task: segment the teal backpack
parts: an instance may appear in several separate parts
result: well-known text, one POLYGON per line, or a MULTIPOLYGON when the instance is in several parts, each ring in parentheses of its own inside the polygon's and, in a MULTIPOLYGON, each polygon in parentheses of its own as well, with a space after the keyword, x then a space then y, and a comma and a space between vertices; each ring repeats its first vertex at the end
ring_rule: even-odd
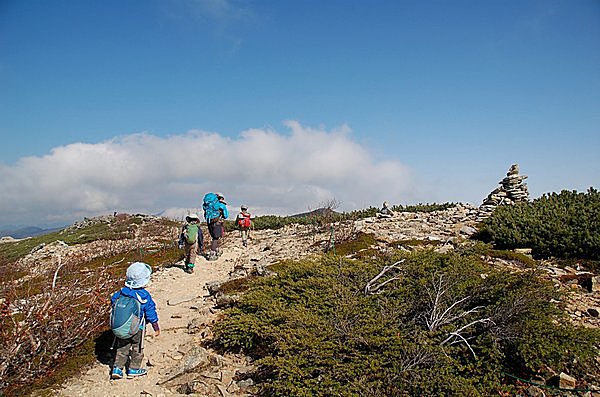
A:
POLYGON ((115 336, 122 339, 129 339, 139 332, 143 319, 143 315, 139 299, 120 294, 111 308, 110 326, 115 336))
POLYGON ((216 219, 220 216, 218 196, 214 193, 207 193, 203 199, 203 204, 204 216, 206 220, 210 222, 212 219, 216 219))

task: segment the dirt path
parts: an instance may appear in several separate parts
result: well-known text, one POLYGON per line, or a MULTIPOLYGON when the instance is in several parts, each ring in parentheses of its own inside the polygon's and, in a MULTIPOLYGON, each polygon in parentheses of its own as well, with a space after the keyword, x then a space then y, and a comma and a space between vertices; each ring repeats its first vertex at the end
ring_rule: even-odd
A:
MULTIPOLYGON (((181 395, 166 387, 157 384, 169 378, 167 371, 178 365, 186 352, 210 335, 209 327, 219 313, 213 308, 214 302, 212 298, 207 297, 206 283, 213 281, 222 281, 227 280, 234 264, 257 252, 259 248, 257 245, 242 249, 240 240, 234 232, 225 242, 223 255, 217 261, 208 261, 202 257, 197 257, 195 271, 192 275, 182 271, 181 263, 153 274, 148 290, 157 304, 157 308, 161 329, 161 335, 155 338, 150 326, 145 337, 144 362, 148 369, 148 375, 133 379, 109 380, 110 367, 98 362, 78 377, 73 379, 54 395, 59 396, 138 396, 143 395, 156 397, 181 395), (192 322, 197 328, 195 332, 189 332, 188 327, 192 322)), ((235 369, 228 367, 228 362, 222 362, 220 375, 222 384, 231 383, 231 379, 235 373, 235 369)), ((228 395, 223 390, 220 395, 228 395)))
MULTIPOLYGON (((191 391, 184 391, 163 382, 171 377, 173 369, 188 361, 189 357, 199 357, 196 351, 189 352, 212 335, 211 326, 218 315, 213 297, 209 297, 205 284, 215 281, 226 281, 236 265, 243 267, 248 264, 271 263, 283 259, 299 259, 323 250, 322 244, 331 240, 329 227, 318 232, 313 226, 292 225, 276 230, 263 230, 254 232, 248 248, 243 248, 238 232, 229 233, 223 244, 224 253, 218 260, 210 262, 201 257, 197 258, 195 271, 192 275, 184 273, 181 263, 153 274, 151 283, 148 288, 157 305, 162 333, 159 337, 154 337, 151 329, 146 336, 145 359, 148 375, 135 379, 109 380, 110 365, 98 362, 80 376, 67 383, 56 395, 61 397, 90 396, 146 396, 159 397, 189 395, 191 391), (189 331, 191 325, 195 330, 189 331)), ((383 241, 394 241, 412 238, 428 238, 433 235, 442 241, 455 234, 456 224, 468 215, 466 209, 448 209, 449 219, 444 221, 430 220, 430 214, 421 215, 410 213, 403 213, 384 221, 368 218, 349 226, 337 228, 342 237, 354 230, 373 234, 383 241)), ((245 365, 242 358, 218 356, 217 364, 213 366, 215 376, 203 393, 195 390, 196 396, 224 397, 245 395, 233 378, 237 370, 241 370, 245 365)), ((193 384, 198 377, 181 380, 178 385, 185 383, 193 384)), ((214 374, 204 372, 204 380, 214 374)))

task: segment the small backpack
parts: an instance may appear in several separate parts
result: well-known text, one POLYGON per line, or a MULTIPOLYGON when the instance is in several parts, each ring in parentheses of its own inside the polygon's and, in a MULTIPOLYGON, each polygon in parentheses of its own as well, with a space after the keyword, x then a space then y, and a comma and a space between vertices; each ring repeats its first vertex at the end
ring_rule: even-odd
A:
POLYGON ((132 337, 139 332, 143 319, 143 315, 140 302, 139 297, 136 298, 120 294, 113 305, 111 311, 110 322, 110 326, 115 336, 122 339, 127 339, 132 337))
POLYGON ((193 244, 197 241, 198 235, 198 225, 196 224, 190 224, 186 226, 186 232, 185 234, 187 243, 189 244, 193 244))
POLYGON ((241 216, 242 214, 242 218, 239 218, 238 221, 238 225, 242 228, 249 228, 251 225, 251 214, 247 213, 240 213, 241 216))

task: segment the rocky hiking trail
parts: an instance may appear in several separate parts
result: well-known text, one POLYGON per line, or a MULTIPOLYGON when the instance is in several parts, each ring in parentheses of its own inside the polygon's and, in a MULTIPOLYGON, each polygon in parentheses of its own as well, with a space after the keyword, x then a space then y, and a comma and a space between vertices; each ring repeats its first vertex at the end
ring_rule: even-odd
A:
POLYGON ((248 247, 243 248, 237 231, 228 233, 222 244, 223 253, 216 261, 208 261, 202 256, 197 256, 194 274, 184 273, 182 261, 155 272, 147 289, 155 299, 162 333, 156 338, 150 326, 145 335, 144 363, 148 369, 148 375, 132 379, 110 380, 110 352, 100 352, 99 361, 76 378, 72 379, 53 395, 57 396, 163 396, 194 395, 210 397, 244 396, 246 387, 252 384, 252 380, 242 378, 252 368, 246 357, 231 355, 223 356, 203 347, 203 343, 212 337, 211 326, 221 312, 219 301, 208 292, 207 285, 217 285, 234 278, 243 277, 258 268, 262 273, 264 265, 283 259, 298 259, 321 249, 313 244, 317 241, 327 240, 329 233, 322 233, 303 226, 290 226, 282 230, 253 231, 248 247))
POLYGON ((199 373, 205 376, 205 389, 202 394, 208 396, 229 396, 228 388, 232 390, 233 378, 237 369, 245 367, 245 362, 235 357, 228 358, 211 353, 200 347, 201 343, 211 335, 210 326, 219 314, 213 298, 208 295, 206 283, 227 281, 235 263, 252 254, 256 250, 250 247, 246 250, 236 247, 237 241, 230 237, 224 247, 224 254, 217 261, 209 261, 199 256, 196 261, 195 273, 189 274, 185 273, 181 264, 176 264, 154 273, 148 289, 156 303, 162 333, 156 338, 151 328, 147 329, 145 340, 144 363, 147 363, 148 375, 132 379, 109 380, 110 364, 97 363, 78 378, 73 380, 55 395, 60 396, 133 396, 137 395, 162 396, 187 395, 185 374, 197 367, 203 367, 204 371, 199 373), (179 388, 181 393, 176 392, 172 388, 179 388))
MULTIPOLYGON (((191 395, 211 397, 250 396, 252 361, 243 355, 219 354, 205 347, 212 337, 212 326, 231 297, 215 295, 213 286, 250 274, 268 275, 267 265, 286 259, 301 259, 314 254, 322 254, 334 242, 341 242, 360 232, 374 235, 375 244, 373 248, 382 252, 394 250, 412 250, 428 247, 440 252, 450 252, 466 244, 482 214, 478 209, 467 205, 458 205, 445 210, 426 213, 398 213, 387 219, 368 218, 320 228, 306 225, 289 225, 281 229, 254 231, 247 248, 243 248, 237 231, 227 233, 222 245, 223 254, 217 261, 208 261, 199 255, 193 275, 184 273, 181 261, 154 273, 148 289, 156 302, 161 326, 161 335, 155 338, 151 329, 146 333, 144 363, 148 363, 148 375, 133 379, 109 380, 110 360, 98 362, 62 387, 54 396, 172 396, 191 395)), ((600 309, 600 277, 594 276, 591 291, 582 287, 581 279, 592 277, 574 269, 559 269, 549 264, 540 263, 548 277, 554 280, 556 286, 569 291, 571 298, 567 306, 572 321, 586 326, 600 327, 600 320, 597 314, 600 309)), ((524 271, 526 267, 518 262, 496 258, 482 258, 497 266, 513 271, 524 271)))

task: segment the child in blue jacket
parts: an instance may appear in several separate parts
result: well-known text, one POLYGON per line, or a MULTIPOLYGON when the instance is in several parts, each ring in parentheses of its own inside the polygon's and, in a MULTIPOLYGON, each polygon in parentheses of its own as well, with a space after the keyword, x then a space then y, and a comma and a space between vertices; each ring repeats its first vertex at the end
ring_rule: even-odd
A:
POLYGON ((155 303, 150 294, 144 287, 149 283, 152 270, 148 264, 141 262, 135 262, 128 267, 126 274, 126 278, 125 287, 115 293, 110 300, 113 306, 119 296, 123 295, 135 298, 140 302, 144 321, 141 322, 139 331, 132 337, 127 339, 123 339, 116 337, 116 354, 111 376, 112 379, 122 379, 124 374, 123 370, 128 360, 130 361, 126 372, 128 378, 131 378, 148 374, 147 370, 142 368, 143 352, 143 346, 145 330, 145 323, 150 323, 157 337, 160 333, 160 329, 157 316, 155 303))

